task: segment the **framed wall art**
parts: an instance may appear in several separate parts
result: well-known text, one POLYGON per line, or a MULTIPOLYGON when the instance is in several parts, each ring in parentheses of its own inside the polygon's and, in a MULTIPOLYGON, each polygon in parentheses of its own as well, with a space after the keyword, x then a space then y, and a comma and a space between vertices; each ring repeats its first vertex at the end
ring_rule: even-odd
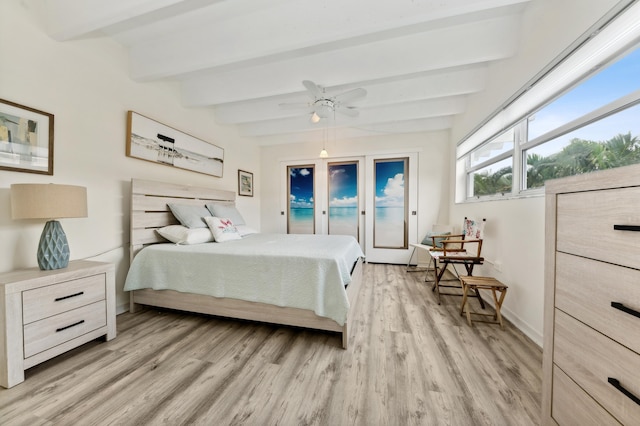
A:
POLYGON ((242 196, 253 196, 253 174, 249 172, 241 170, 238 170, 238 194, 242 196))
POLYGON ((54 131, 54 115, 5 100, 0 99, 0 170, 4 170, 53 175, 54 131))
POLYGON ((224 150, 217 146, 192 136, 132 111, 128 111, 126 156, 219 177, 223 176, 224 150))

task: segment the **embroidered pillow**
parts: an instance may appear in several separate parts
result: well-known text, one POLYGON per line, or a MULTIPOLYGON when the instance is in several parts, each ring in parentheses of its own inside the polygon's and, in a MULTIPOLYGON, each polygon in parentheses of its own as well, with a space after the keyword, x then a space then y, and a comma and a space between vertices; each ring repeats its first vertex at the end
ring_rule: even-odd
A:
POLYGON ((156 230, 162 237, 176 244, 180 244, 185 245, 205 243, 215 241, 211 232, 208 228, 191 228, 191 229, 181 225, 170 225, 156 230))
POLYGON ((231 220, 227 218, 222 218, 209 216, 204 218, 216 242, 224 242, 233 240, 237 240, 242 238, 240 234, 235 226, 231 220))

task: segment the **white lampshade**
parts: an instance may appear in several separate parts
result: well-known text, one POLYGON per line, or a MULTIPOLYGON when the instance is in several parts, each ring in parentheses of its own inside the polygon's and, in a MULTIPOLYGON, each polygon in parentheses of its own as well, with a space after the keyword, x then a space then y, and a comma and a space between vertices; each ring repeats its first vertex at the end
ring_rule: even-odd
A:
POLYGON ((328 156, 328 152, 323 148, 320 153, 319 156, 321 158, 327 158, 328 156))

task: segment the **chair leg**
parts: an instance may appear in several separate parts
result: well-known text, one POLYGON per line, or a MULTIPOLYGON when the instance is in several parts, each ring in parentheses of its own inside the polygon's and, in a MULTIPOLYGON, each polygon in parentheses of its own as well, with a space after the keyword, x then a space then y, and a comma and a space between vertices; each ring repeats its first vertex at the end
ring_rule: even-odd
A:
POLYGON ((485 305, 483 300, 480 294, 480 293, 477 288, 474 288, 476 296, 478 299, 481 306, 481 309, 485 310, 485 305))
POLYGON ((468 296, 467 292, 469 288, 469 286, 463 284, 463 299, 461 309, 461 316, 464 310, 466 310, 466 314, 467 322, 470 327, 472 326, 470 307, 468 301, 468 296))
MULTIPOLYGON (((474 263, 465 263, 464 265, 468 276, 473 276, 474 263)), ((485 310, 485 305, 480 293, 477 288, 474 288, 474 290, 475 294, 479 301, 481 308, 481 309, 485 310)))
POLYGON ((443 268, 441 265, 440 270, 438 270, 437 263, 434 258, 433 262, 434 264, 434 281, 432 287, 432 291, 435 291, 436 295, 436 299, 439 306, 441 304, 440 291, 440 284, 439 286, 440 281, 446 270, 446 264, 443 268))
POLYGON ((416 251, 416 247, 413 247, 413 250, 409 259, 408 260, 407 266, 406 268, 406 272, 411 272, 410 269, 410 267, 411 261, 416 251))
POLYGON ((501 306, 504 300, 506 293, 506 288, 499 290, 501 294, 499 298, 497 298, 496 291, 495 287, 492 289, 494 301, 496 307, 495 311, 496 311, 495 317, 496 317, 502 329, 504 329, 501 313, 501 306))

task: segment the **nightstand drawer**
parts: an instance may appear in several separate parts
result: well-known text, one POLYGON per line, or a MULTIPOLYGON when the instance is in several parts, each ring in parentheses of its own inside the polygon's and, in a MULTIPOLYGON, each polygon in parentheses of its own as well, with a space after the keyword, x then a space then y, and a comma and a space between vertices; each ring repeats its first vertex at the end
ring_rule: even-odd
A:
POLYGON ((640 270, 627 268, 563 253, 556 253, 556 289, 555 306, 560 309, 634 351, 640 354, 640 317, 635 315, 640 315, 640 270))
POLYGON ((106 305, 104 301, 101 301, 56 315, 24 326, 24 357, 26 358, 99 328, 106 326, 107 321, 106 314, 106 305))
POLYGON ((23 304, 23 323, 27 324, 105 299, 106 293, 105 286, 106 279, 104 274, 96 275, 22 292, 23 304))
POLYGON ((640 256, 640 188, 626 188, 600 191, 590 191, 557 195, 557 250, 607 262, 634 268, 638 267, 638 260, 640 256), (614 226, 623 228, 614 230, 614 226))
POLYGON ((569 376, 587 393, 612 415, 623 424, 636 424, 640 416, 640 406, 633 398, 640 398, 640 355, 626 348, 580 322, 574 318, 556 309, 556 322, 553 357, 553 362, 569 376), (628 392, 629 396, 624 393, 628 392))

